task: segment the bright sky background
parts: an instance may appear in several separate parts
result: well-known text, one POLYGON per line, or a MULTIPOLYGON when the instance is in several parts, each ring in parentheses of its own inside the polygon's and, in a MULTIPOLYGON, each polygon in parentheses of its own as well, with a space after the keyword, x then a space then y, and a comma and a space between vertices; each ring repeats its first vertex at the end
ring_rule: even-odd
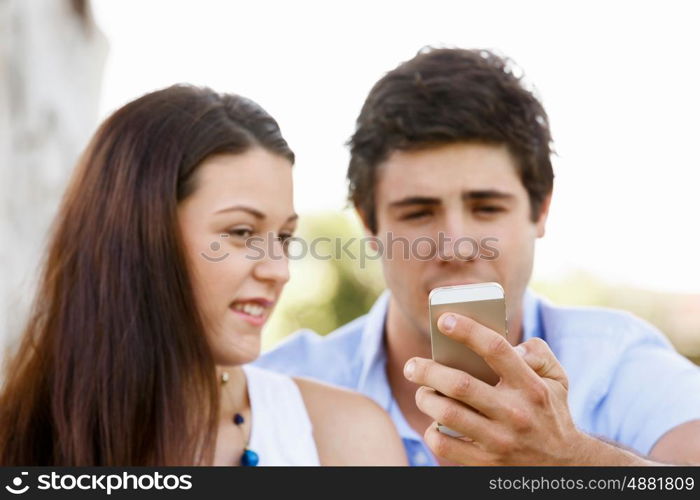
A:
POLYGON ((178 82, 189 82, 252 97, 276 118, 298 158, 295 168, 296 208, 301 214, 344 207, 347 151, 344 146, 365 97, 375 80, 426 45, 492 48, 514 59, 537 90, 549 114, 555 142, 555 195, 546 237, 538 243, 535 278, 557 280, 573 269, 586 270, 610 282, 668 291, 700 292, 700 162, 697 149, 700 144, 700 32, 695 1, 622 2, 504 1, 255 1, 93 0, 97 21, 111 43, 99 113, 101 118, 140 94, 178 82))

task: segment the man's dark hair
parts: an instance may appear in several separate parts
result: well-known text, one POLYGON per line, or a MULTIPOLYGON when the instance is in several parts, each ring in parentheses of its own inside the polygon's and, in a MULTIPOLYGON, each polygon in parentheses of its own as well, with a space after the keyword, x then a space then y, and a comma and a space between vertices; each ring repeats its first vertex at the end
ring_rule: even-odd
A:
POLYGON ((543 201, 552 190, 553 174, 550 158, 551 138, 547 115, 538 99, 524 87, 519 76, 514 75, 508 60, 486 50, 444 49, 422 49, 414 58, 388 73, 374 85, 365 102, 356 123, 356 131, 349 141, 351 156, 347 175, 349 183, 349 198, 361 213, 372 234, 377 232, 375 193, 378 166, 396 150, 416 150, 457 142, 473 142, 506 146, 513 157, 521 180, 529 195, 532 221, 537 220, 543 201))

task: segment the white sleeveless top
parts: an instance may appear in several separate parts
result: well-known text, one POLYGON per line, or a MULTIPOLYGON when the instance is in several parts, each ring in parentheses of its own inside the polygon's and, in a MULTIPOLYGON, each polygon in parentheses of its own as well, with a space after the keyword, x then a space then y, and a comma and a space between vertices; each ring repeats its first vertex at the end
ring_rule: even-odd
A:
POLYGON ((252 421, 248 448, 257 453, 259 457, 259 466, 316 466, 320 465, 315 443, 312 433, 312 425, 299 389, 295 382, 288 376, 273 372, 249 365, 242 365, 247 381, 252 421))

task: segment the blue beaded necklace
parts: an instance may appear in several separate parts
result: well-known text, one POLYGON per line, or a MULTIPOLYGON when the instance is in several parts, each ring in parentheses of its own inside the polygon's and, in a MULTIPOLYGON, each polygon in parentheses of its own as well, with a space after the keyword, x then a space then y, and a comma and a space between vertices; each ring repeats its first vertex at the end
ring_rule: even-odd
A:
MULTIPOLYGON (((249 443, 247 440, 244 447, 244 451, 241 457, 240 462, 240 466, 257 466, 259 462, 259 458, 258 454, 254 451, 248 448, 249 443)), ((236 413, 233 418, 233 423, 240 428, 240 427, 245 421, 244 417, 240 413, 236 413)))
MULTIPOLYGON (((259 462, 259 455, 254 451, 248 448, 249 440, 245 440, 244 450, 240 460, 240 466, 257 466, 259 462)), ((244 434, 244 430, 240 427, 245 421, 245 420, 242 414, 237 412, 234 415, 232 420, 238 429, 244 434)), ((227 383, 229 379, 229 375, 227 372, 223 372, 221 376, 221 381, 222 385, 227 383)))

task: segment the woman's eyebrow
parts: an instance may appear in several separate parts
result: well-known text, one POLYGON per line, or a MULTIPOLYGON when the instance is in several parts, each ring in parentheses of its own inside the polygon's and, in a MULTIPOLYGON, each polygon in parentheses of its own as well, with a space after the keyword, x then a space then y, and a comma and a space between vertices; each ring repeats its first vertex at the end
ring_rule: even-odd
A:
POLYGON ((243 211, 248 213, 261 220, 265 219, 265 214, 254 208, 244 205, 237 205, 221 209, 215 212, 215 214, 228 212, 233 211, 243 211))
MULTIPOLYGON (((243 211, 252 215, 256 218, 263 221, 266 217, 266 215, 258 210, 249 206, 243 205, 237 205, 221 209, 215 212, 216 214, 229 212, 234 211, 243 211)), ((286 223, 294 221, 298 219, 300 215, 294 213, 289 216, 285 222, 286 223)))

